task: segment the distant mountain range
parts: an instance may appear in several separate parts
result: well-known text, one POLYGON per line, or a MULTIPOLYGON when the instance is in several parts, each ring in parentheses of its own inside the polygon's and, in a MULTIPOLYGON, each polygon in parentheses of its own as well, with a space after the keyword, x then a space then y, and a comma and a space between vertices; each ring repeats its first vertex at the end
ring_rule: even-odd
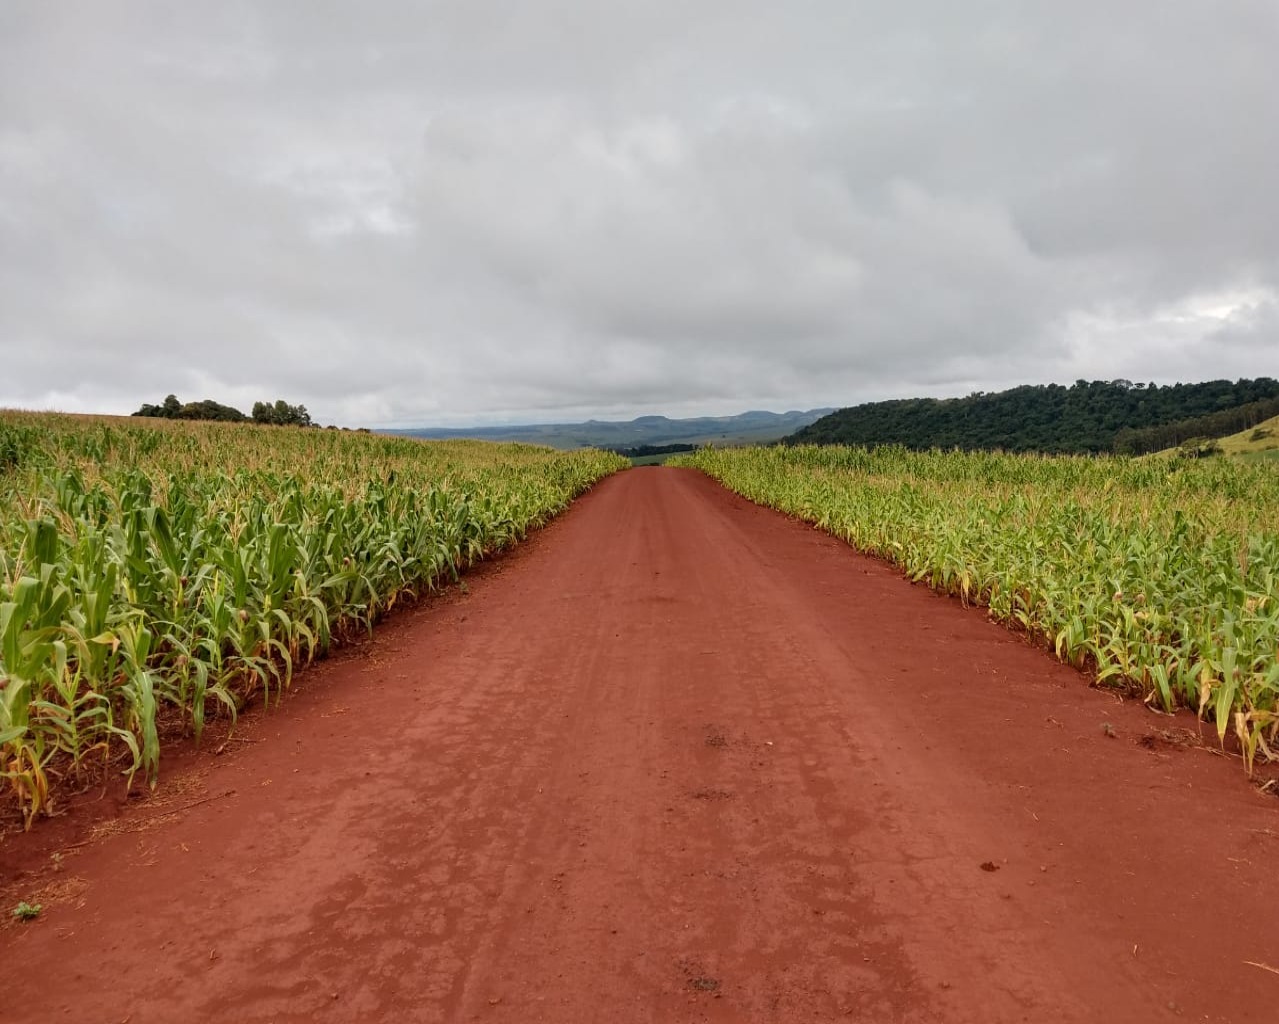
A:
POLYGON ((673 419, 663 416, 646 416, 627 421, 606 421, 592 420, 582 423, 526 425, 458 429, 424 428, 380 431, 384 433, 432 439, 475 439, 536 444, 563 449, 586 447, 625 448, 643 445, 689 444, 749 444, 775 441, 815 422, 833 409, 779 412, 753 411, 734 416, 673 419))

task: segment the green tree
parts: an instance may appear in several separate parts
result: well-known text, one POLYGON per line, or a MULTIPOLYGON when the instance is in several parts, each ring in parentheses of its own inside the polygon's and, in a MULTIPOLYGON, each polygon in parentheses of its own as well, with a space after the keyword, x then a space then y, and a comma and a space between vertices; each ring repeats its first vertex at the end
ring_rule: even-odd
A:
POLYGON ((293 405, 282 399, 277 399, 273 404, 263 401, 255 402, 251 412, 253 421, 260 424, 282 425, 290 425, 307 427, 315 425, 304 405, 293 405))

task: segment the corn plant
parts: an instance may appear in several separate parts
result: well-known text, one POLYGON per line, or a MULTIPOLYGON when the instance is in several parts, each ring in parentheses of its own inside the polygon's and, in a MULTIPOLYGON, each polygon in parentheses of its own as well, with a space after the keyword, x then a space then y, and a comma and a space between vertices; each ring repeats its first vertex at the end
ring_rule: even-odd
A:
POLYGON ((628 463, 599 451, 564 453, 531 446, 467 442, 433 443, 335 431, 0 413, 0 774, 28 821, 49 808, 58 783, 100 776, 103 767, 119 763, 130 780, 140 771, 153 784, 160 759, 160 717, 169 708, 198 742, 209 715, 233 717, 252 698, 275 702, 298 670, 345 636, 369 628, 399 601, 455 579, 468 565, 525 537, 598 479, 628 463))
POLYGON ((705 449, 680 461, 698 467, 749 499, 805 519, 858 548, 896 563, 911 579, 987 607, 991 616, 1043 637, 1060 660, 1093 671, 1099 681, 1138 689, 1147 701, 1169 710, 1180 703, 1214 720, 1220 739, 1233 730, 1251 772, 1256 756, 1279 757, 1279 477, 1270 466, 1229 461, 1067 457, 807 446, 763 449, 705 449))

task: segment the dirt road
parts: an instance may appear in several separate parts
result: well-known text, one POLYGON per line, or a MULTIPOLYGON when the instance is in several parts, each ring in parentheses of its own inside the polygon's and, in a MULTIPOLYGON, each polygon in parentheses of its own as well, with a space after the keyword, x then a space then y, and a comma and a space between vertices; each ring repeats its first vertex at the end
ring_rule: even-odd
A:
MULTIPOLYGON (((757 1022, 1257 1021, 1279 1018, 1279 975, 1248 962, 1279 967, 1279 800, 1249 787, 1236 761, 1143 738, 1168 721, 1088 688, 1080 676, 956 602, 936 596, 809 528, 742 501, 693 471, 639 468, 608 480, 526 546, 471 578, 469 589, 396 616, 363 652, 318 666, 279 711, 255 716, 221 757, 206 756, 164 777, 158 805, 132 808, 102 837, 17 881, 49 903, 40 921, 0 931, 8 975, 0 1015, 6 1021, 124 1022, 757 1022)), ((0 846, 7 881, 23 866, 39 837, 0 846)))

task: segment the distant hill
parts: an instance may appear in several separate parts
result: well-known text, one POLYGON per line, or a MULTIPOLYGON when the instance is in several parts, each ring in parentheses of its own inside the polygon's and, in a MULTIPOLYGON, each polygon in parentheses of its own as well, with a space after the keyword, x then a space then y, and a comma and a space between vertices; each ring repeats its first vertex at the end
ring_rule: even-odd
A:
POLYGON ((588 421, 583 423, 528 425, 459 429, 425 428, 383 431, 387 433, 431 439, 449 439, 470 438, 494 441, 530 443, 565 449, 586 447, 623 448, 677 444, 749 444, 775 441, 818 420, 833 409, 782 412, 752 411, 734 416, 673 419, 662 416, 646 416, 628 421, 588 421))
POLYGON ((1265 425, 1266 421, 1279 416, 1279 397, 1251 402, 1212 413, 1141 429, 1124 428, 1116 435, 1115 450, 1124 454, 1143 455, 1183 445, 1188 442, 1220 439, 1249 432, 1265 425))
POLYGON ((1226 456, 1235 456, 1251 460, 1279 461, 1279 414, 1234 434, 1220 438, 1216 441, 1216 445, 1226 456))
POLYGON ((1122 380, 1024 386, 996 393, 976 393, 965 398, 947 399, 920 398, 870 403, 839 410, 801 429, 786 439, 787 443, 845 444, 856 445, 899 444, 912 449, 940 448, 993 449, 1055 453, 1099 453, 1114 450, 1121 434, 1217 413, 1279 397, 1279 382, 1269 377, 1233 382, 1222 380, 1196 384, 1144 385, 1122 380))

